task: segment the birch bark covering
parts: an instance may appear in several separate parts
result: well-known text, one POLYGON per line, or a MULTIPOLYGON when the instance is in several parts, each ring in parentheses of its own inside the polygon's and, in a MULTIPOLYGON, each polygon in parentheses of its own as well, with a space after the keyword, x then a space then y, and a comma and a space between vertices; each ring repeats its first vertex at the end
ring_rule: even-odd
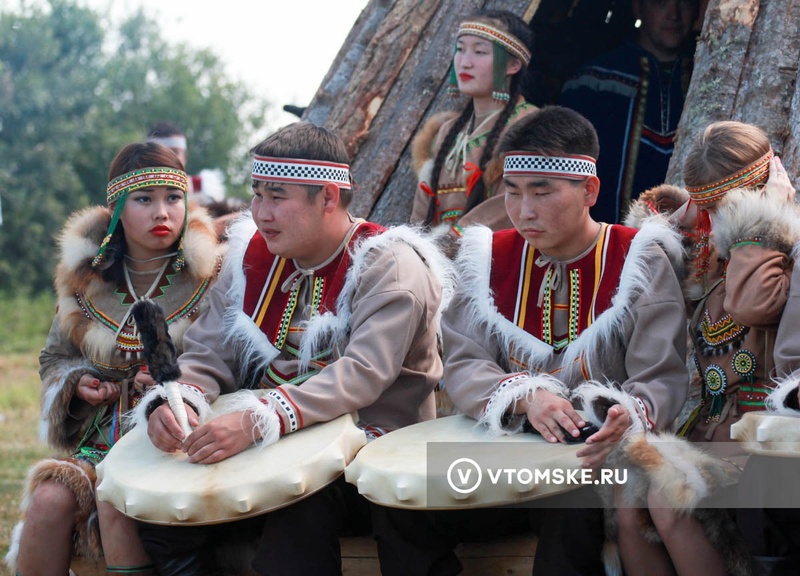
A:
POLYGON ((345 141, 352 159, 352 171, 358 187, 350 210, 355 214, 383 224, 407 222, 417 182, 411 167, 409 144, 415 133, 431 113, 463 106, 466 101, 449 99, 445 93, 458 23, 465 16, 482 8, 501 9, 529 18, 528 9, 539 4, 538 0, 394 0, 371 0, 360 16, 305 114, 304 118, 334 131, 345 141))
POLYGON ((667 178, 670 182, 681 183, 681 166, 693 140, 709 124, 715 121, 732 119, 757 125, 766 130, 777 154, 781 156, 790 177, 796 186, 800 181, 800 119, 798 87, 798 60, 800 56, 800 0, 710 0, 705 21, 695 56, 695 67, 678 133, 678 140, 667 178))

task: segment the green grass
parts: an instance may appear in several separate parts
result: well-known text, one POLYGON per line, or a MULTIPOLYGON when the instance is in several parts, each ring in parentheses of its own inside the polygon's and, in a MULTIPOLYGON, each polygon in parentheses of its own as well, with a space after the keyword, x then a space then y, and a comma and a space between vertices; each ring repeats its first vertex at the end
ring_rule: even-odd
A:
POLYGON ((49 295, 32 298, 24 296, 5 295, 0 300, 0 361, 0 463, 0 555, 4 557, 9 545, 11 532, 19 517, 18 508, 26 473, 32 462, 49 455, 49 449, 38 438, 40 380, 38 374, 38 354, 44 344, 54 313, 53 297, 49 295))
POLYGON ((32 296, 21 294, 0 294, 0 350, 0 355, 22 353, 26 353, 34 350, 38 351, 43 347, 46 337, 55 314, 55 299, 52 294, 46 293, 36 296, 32 296))

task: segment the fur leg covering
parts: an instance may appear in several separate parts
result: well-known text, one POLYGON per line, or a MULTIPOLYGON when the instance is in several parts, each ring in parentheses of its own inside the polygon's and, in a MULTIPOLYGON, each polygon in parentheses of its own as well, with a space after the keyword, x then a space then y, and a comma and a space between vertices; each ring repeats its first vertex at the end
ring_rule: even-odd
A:
MULTIPOLYGON (((607 536, 615 541, 617 535, 615 505, 635 507, 640 515, 641 530, 645 538, 656 543, 661 541, 647 513, 647 495, 652 490, 656 491, 667 500, 671 508, 679 514, 691 514, 701 525, 710 542, 726 562, 729 574, 736 576, 746 576, 751 573, 750 562, 746 544, 740 534, 732 512, 722 508, 698 508, 702 501, 716 490, 729 486, 732 482, 726 473, 721 462, 695 445, 670 433, 641 433, 628 435, 609 459, 609 466, 626 466, 628 470, 628 480, 620 494, 622 502, 609 502, 609 489, 604 496, 607 536)), ((606 547, 610 557, 604 558, 610 571, 618 561, 615 543, 611 541, 606 547)))
POLYGON ((48 481, 58 482, 68 487, 75 496, 77 507, 75 518, 74 554, 98 561, 103 557, 95 499, 95 489, 96 475, 93 465, 81 460, 69 458, 67 459, 48 459, 40 461, 33 465, 27 474, 26 483, 20 508, 22 519, 15 527, 10 547, 5 559, 11 571, 15 571, 19 548, 20 537, 26 514, 31 505, 35 490, 41 484, 48 481))

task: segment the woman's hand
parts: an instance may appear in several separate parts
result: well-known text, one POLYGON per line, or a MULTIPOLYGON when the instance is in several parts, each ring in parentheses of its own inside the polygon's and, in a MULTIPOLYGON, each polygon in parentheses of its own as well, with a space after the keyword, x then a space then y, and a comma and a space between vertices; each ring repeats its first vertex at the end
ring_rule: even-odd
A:
POLYGON ((779 157, 775 156, 770 160, 770 165, 769 176, 765 188, 761 191, 765 196, 773 198, 779 201, 794 202, 795 198, 796 192, 779 157))
POLYGON ((93 406, 97 406, 111 404, 119 398, 120 394, 120 385, 118 382, 102 381, 90 374, 84 374, 81 378, 79 382, 75 393, 77 397, 93 406))

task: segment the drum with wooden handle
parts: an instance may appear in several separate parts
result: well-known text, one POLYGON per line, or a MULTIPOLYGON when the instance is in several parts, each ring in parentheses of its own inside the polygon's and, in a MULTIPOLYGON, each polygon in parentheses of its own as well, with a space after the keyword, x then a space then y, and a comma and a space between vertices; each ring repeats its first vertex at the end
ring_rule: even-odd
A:
MULTIPOLYGON (((207 465, 189 463, 185 452, 166 453, 153 446, 144 429, 134 428, 117 443, 97 469, 99 483, 97 491, 100 500, 109 502, 127 516, 151 523, 189 525, 213 524, 257 515, 287 506, 318 491, 336 479, 366 441, 365 433, 355 425, 353 415, 345 415, 329 422, 314 425, 284 437, 274 444, 263 449, 255 446, 218 463, 207 465)), ((227 398, 222 395, 211 407, 222 414, 227 398)))
POLYGON ((394 431, 367 444, 345 471, 346 480, 357 487, 359 492, 370 501, 389 507, 412 509, 464 509, 515 504, 576 489, 580 485, 561 478, 565 475, 574 474, 581 478, 581 460, 575 455, 585 444, 550 444, 537 434, 523 433, 508 436, 492 437, 472 419, 462 415, 454 415, 413 425, 394 431))

